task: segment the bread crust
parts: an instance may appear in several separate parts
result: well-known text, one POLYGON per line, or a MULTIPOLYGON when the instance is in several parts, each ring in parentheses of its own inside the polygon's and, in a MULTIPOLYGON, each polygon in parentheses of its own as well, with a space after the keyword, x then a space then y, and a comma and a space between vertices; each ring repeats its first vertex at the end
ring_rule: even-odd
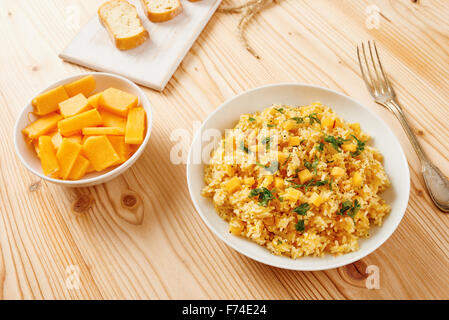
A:
MULTIPOLYGON (((140 0, 143 9, 145 14, 151 22, 162 22, 167 21, 172 19, 178 15, 183 11, 183 9, 182 5, 179 0, 175 0, 177 1, 177 5, 176 7, 166 11, 162 12, 157 12, 151 11, 148 7, 146 3, 146 0, 140 0)), ((147 0, 150 1, 155 1, 153 0, 147 0)))
POLYGON ((144 43, 149 37, 148 31, 143 27, 142 22, 140 18, 134 5, 124 0, 111 0, 104 3, 99 7, 98 12, 101 24, 105 27, 111 39, 115 45, 119 50, 129 50, 137 47, 144 43), (106 6, 114 4, 115 3, 125 3, 130 6, 134 8, 136 14, 136 18, 139 22, 140 27, 142 27, 142 31, 132 36, 128 37, 121 38, 116 35, 112 29, 103 13, 106 6))

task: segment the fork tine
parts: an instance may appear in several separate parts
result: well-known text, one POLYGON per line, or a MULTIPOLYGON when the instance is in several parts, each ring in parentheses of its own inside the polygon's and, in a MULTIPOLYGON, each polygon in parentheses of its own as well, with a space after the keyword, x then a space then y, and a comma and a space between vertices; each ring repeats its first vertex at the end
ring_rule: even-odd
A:
POLYGON ((371 85, 372 94, 376 94, 378 92, 377 87, 372 75, 368 61, 364 44, 362 41, 362 49, 363 57, 365 62, 366 70, 367 68, 367 73, 369 77, 371 85))
MULTIPOLYGON (((384 81, 381 80, 380 76, 372 50, 372 46, 371 41, 368 41, 369 55, 370 53, 371 60, 375 74, 376 78, 376 83, 378 84, 379 92, 383 93, 387 91, 386 90, 387 88, 383 85, 384 81)), ((380 60, 377 61, 380 62, 380 60)))
POLYGON ((394 92, 393 88, 390 83, 389 79, 387 75, 384 71, 378 52, 375 40, 374 39, 373 44, 378 63, 383 77, 387 87, 387 89, 390 93, 394 94, 394 92))
POLYGON ((360 49, 358 45, 357 46, 357 54, 359 65, 361 71, 362 77, 367 87, 369 92, 373 91, 372 90, 370 82, 368 80, 364 71, 363 65, 361 59, 360 53, 360 49))

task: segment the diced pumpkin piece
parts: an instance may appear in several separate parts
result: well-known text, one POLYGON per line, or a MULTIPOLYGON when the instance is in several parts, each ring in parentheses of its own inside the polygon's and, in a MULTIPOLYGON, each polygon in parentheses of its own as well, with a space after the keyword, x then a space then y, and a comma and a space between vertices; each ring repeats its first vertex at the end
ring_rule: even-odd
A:
POLYGON ((354 130, 354 131, 358 133, 359 131, 360 133, 360 124, 358 123, 353 123, 349 125, 350 128, 354 130))
POLYGON ((99 111, 103 121, 103 125, 109 127, 118 127, 123 128, 124 131, 126 129, 126 125, 127 119, 123 117, 114 114, 106 111, 105 110, 101 110, 99 111))
POLYGON ((275 188, 278 189, 283 189, 284 187, 284 180, 280 177, 275 177, 274 182, 275 188))
POLYGON ((64 85, 64 87, 67 93, 70 97, 76 96, 76 95, 81 93, 85 96, 87 96, 94 90, 96 86, 96 82, 93 76, 89 75, 90 76, 83 77, 79 79, 68 84, 64 85))
POLYGON ((81 145, 79 144, 64 138, 62 141, 60 146, 56 154, 58 161, 60 169, 59 171, 59 175, 62 179, 66 180, 67 179, 74 164, 81 151, 81 145))
POLYGON ((52 133, 51 132, 50 136, 55 149, 57 149, 59 148, 63 138, 59 131, 56 131, 52 133))
POLYGON ((38 142, 38 155, 40 159, 43 171, 46 176, 50 175, 57 172, 59 170, 59 166, 54 147, 50 136, 40 136, 38 142))
POLYGON ((125 134, 125 142, 128 144, 141 144, 144 138, 145 124, 145 110, 141 107, 137 108, 130 109, 128 115, 125 134))
POLYGON ((355 144, 351 143, 344 143, 341 147, 344 151, 353 152, 355 152, 357 150, 357 146, 355 144))
POLYGON ((88 101, 83 94, 79 94, 74 96, 70 98, 59 103, 59 105, 60 113, 65 117, 63 118, 67 118, 80 113, 86 111, 90 108, 88 101))
MULTIPOLYGON (((57 131, 55 132, 50 134, 54 146, 57 150, 59 148, 63 138, 59 131, 57 131)), ((81 144, 82 140, 82 138, 81 134, 77 134, 73 135, 64 137, 71 141, 77 143, 81 144)))
POLYGON ((283 196, 284 199, 290 202, 294 202, 298 201, 301 194, 302 193, 298 190, 293 188, 288 188, 283 196))
POLYGON ((36 139, 32 141, 34 149, 37 155, 39 154, 39 148, 38 143, 39 145, 39 141, 40 140, 36 139))
POLYGON ((138 100, 137 96, 128 93, 118 89, 110 88, 105 90, 102 94, 99 99, 99 107, 103 109, 121 116, 127 116, 128 110, 137 106, 138 100))
POLYGON ((94 167, 96 171, 101 171, 119 162, 120 158, 119 156, 106 136, 91 136, 87 138, 83 145, 83 153, 88 159, 94 167))
POLYGON ((288 158, 288 155, 286 153, 280 152, 278 154, 278 161, 280 164, 284 164, 288 158))
POLYGON ((255 181, 254 177, 248 177, 243 179, 243 183, 246 185, 252 186, 255 182, 255 181))
POLYGON ((230 193, 232 193, 236 191, 241 185, 240 181, 238 177, 234 177, 232 178, 226 182, 224 186, 226 190, 230 193))
POLYGON ((125 143, 125 140, 123 136, 107 136, 108 139, 111 143, 114 149, 118 155, 120 160, 116 163, 119 164, 123 163, 129 159, 131 155, 131 151, 129 147, 130 146, 125 143))
POLYGON ((309 199, 309 201, 317 207, 319 207, 324 201, 324 199, 319 195, 315 192, 313 192, 309 199))
POLYGON ((328 118, 325 118, 321 120, 321 124, 322 128, 326 128, 330 129, 333 128, 335 120, 331 118, 327 117, 328 118))
POLYGON ((87 169, 85 174, 91 173, 96 171, 95 170, 95 169, 91 163, 89 161, 89 165, 87 169))
POLYGON ((308 181, 312 179, 313 175, 312 174, 308 169, 304 169, 298 173, 298 176, 300 180, 301 184, 303 184, 308 181))
POLYGON ((87 111, 65 119, 58 122, 58 126, 60 133, 64 136, 69 136, 81 132, 82 128, 87 127, 91 127, 103 124, 102 123, 102 119, 97 109, 93 109, 88 111, 87 111))
POLYGON ((69 97, 63 86, 59 86, 41 94, 32 100, 32 104, 37 115, 46 115, 55 111, 59 110, 58 104, 63 101, 69 98, 69 97))
POLYGON ((229 224, 229 230, 233 235, 237 235, 238 236, 242 234, 240 233, 244 230, 244 226, 243 223, 235 219, 231 219, 230 223, 229 224))
POLYGON ((262 181, 262 186, 264 187, 268 187, 273 181, 274 180, 273 175, 266 175, 264 178, 263 183, 262 181))
POLYGON ((293 136, 289 138, 288 143, 289 146, 296 146, 300 145, 300 137, 298 136, 293 136))
POLYGON ((335 177, 340 177, 344 175, 345 174, 345 170, 343 168, 337 167, 333 167, 331 171, 331 175, 335 177))
POLYGON ((362 184, 363 180, 361 174, 359 172, 355 172, 353 175, 352 180, 352 184, 356 187, 360 187, 362 184))
POLYGON ((86 136, 99 135, 113 135, 117 136, 126 134, 125 133, 125 132, 122 128, 118 127, 86 127, 82 129, 82 134, 86 136))
POLYGON ((90 163, 86 158, 81 155, 79 155, 76 160, 72 168, 68 177, 68 179, 73 180, 77 180, 81 179, 85 175, 90 163))
POLYGON ((285 121, 282 125, 282 126, 284 130, 289 131, 293 129, 297 128, 297 124, 296 121, 290 119, 290 120, 285 121))
POLYGON ((98 108, 100 96, 101 96, 102 92, 101 92, 94 94, 87 98, 89 105, 94 108, 98 108))
POLYGON ((49 132, 55 129, 59 120, 63 118, 60 114, 56 113, 50 113, 40 118, 23 129, 22 132, 24 134, 31 140, 35 139, 42 135, 44 135, 49 132))
POLYGON ((80 144, 82 143, 82 138, 83 138, 81 134, 77 133, 79 134, 75 134, 70 136, 64 137, 67 139, 73 142, 80 144))

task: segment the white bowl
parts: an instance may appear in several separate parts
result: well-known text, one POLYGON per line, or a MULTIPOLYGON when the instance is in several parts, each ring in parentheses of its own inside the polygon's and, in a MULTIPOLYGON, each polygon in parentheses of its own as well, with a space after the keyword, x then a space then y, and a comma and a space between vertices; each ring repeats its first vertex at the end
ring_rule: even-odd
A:
POLYGON ((134 164, 135 161, 140 157, 149 141, 152 125, 152 109, 149 100, 141 89, 132 82, 120 76, 107 73, 90 72, 72 76, 56 82, 45 88, 41 91, 33 95, 23 109, 16 121, 14 132, 14 142, 17 155, 26 168, 39 177, 53 183, 65 186, 74 187, 82 187, 100 184, 112 179, 123 173, 134 164), (146 110, 146 132, 144 141, 131 158, 119 166, 105 171, 92 173, 87 174, 84 178, 76 181, 55 179, 44 175, 41 166, 40 161, 36 155, 33 147, 27 144, 21 131, 24 128, 30 123, 29 118, 33 121, 38 118, 30 114, 33 110, 31 102, 34 97, 52 88, 69 83, 87 75, 93 75, 96 81, 96 88, 94 93, 105 90, 110 87, 114 87, 135 95, 139 98, 139 104, 146 110))
POLYGON ((187 171, 187 181, 191 197, 198 212, 205 223, 217 236, 232 248, 253 259, 266 264, 286 269, 307 271, 331 269, 345 265, 361 259, 371 253, 387 240, 398 226, 405 212, 409 198, 410 182, 408 165, 400 143, 388 126, 375 114, 367 108, 350 98, 337 92, 317 86, 294 83, 284 83, 260 87, 240 94, 224 103, 207 118, 195 136, 188 156, 187 171), (381 227, 373 227, 371 231, 371 237, 359 241, 360 249, 355 252, 339 256, 327 255, 323 257, 303 257, 295 260, 287 257, 273 255, 265 248, 247 239, 230 234, 228 230, 228 224, 218 216, 210 199, 201 196, 201 191, 204 186, 204 164, 194 164, 194 154, 204 146, 210 143, 210 135, 202 139, 202 134, 205 130, 215 128, 224 133, 224 129, 233 128, 238 121, 241 114, 258 112, 273 104, 300 105, 306 105, 318 101, 328 106, 348 122, 359 122, 363 130, 372 136, 371 145, 379 149, 384 157, 384 167, 391 181, 391 187, 381 195, 391 207, 391 211, 381 227))

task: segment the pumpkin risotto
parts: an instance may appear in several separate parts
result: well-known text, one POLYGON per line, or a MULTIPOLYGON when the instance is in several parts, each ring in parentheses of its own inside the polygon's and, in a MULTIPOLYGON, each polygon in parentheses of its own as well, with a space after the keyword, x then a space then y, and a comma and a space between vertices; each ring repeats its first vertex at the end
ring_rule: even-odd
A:
POLYGON ((274 254, 296 258, 304 256, 321 256, 327 253, 338 255, 358 250, 358 238, 368 237, 371 224, 379 226, 391 207, 378 195, 391 184, 382 165, 382 155, 375 149, 365 144, 370 137, 361 130, 359 123, 346 123, 329 108, 319 103, 314 103, 308 106, 297 107, 277 105, 268 108, 259 113, 242 115, 234 129, 228 130, 212 155, 210 162, 205 168, 205 186, 202 195, 211 198, 219 215, 229 223, 229 229, 232 234, 245 237, 267 248, 274 254))

